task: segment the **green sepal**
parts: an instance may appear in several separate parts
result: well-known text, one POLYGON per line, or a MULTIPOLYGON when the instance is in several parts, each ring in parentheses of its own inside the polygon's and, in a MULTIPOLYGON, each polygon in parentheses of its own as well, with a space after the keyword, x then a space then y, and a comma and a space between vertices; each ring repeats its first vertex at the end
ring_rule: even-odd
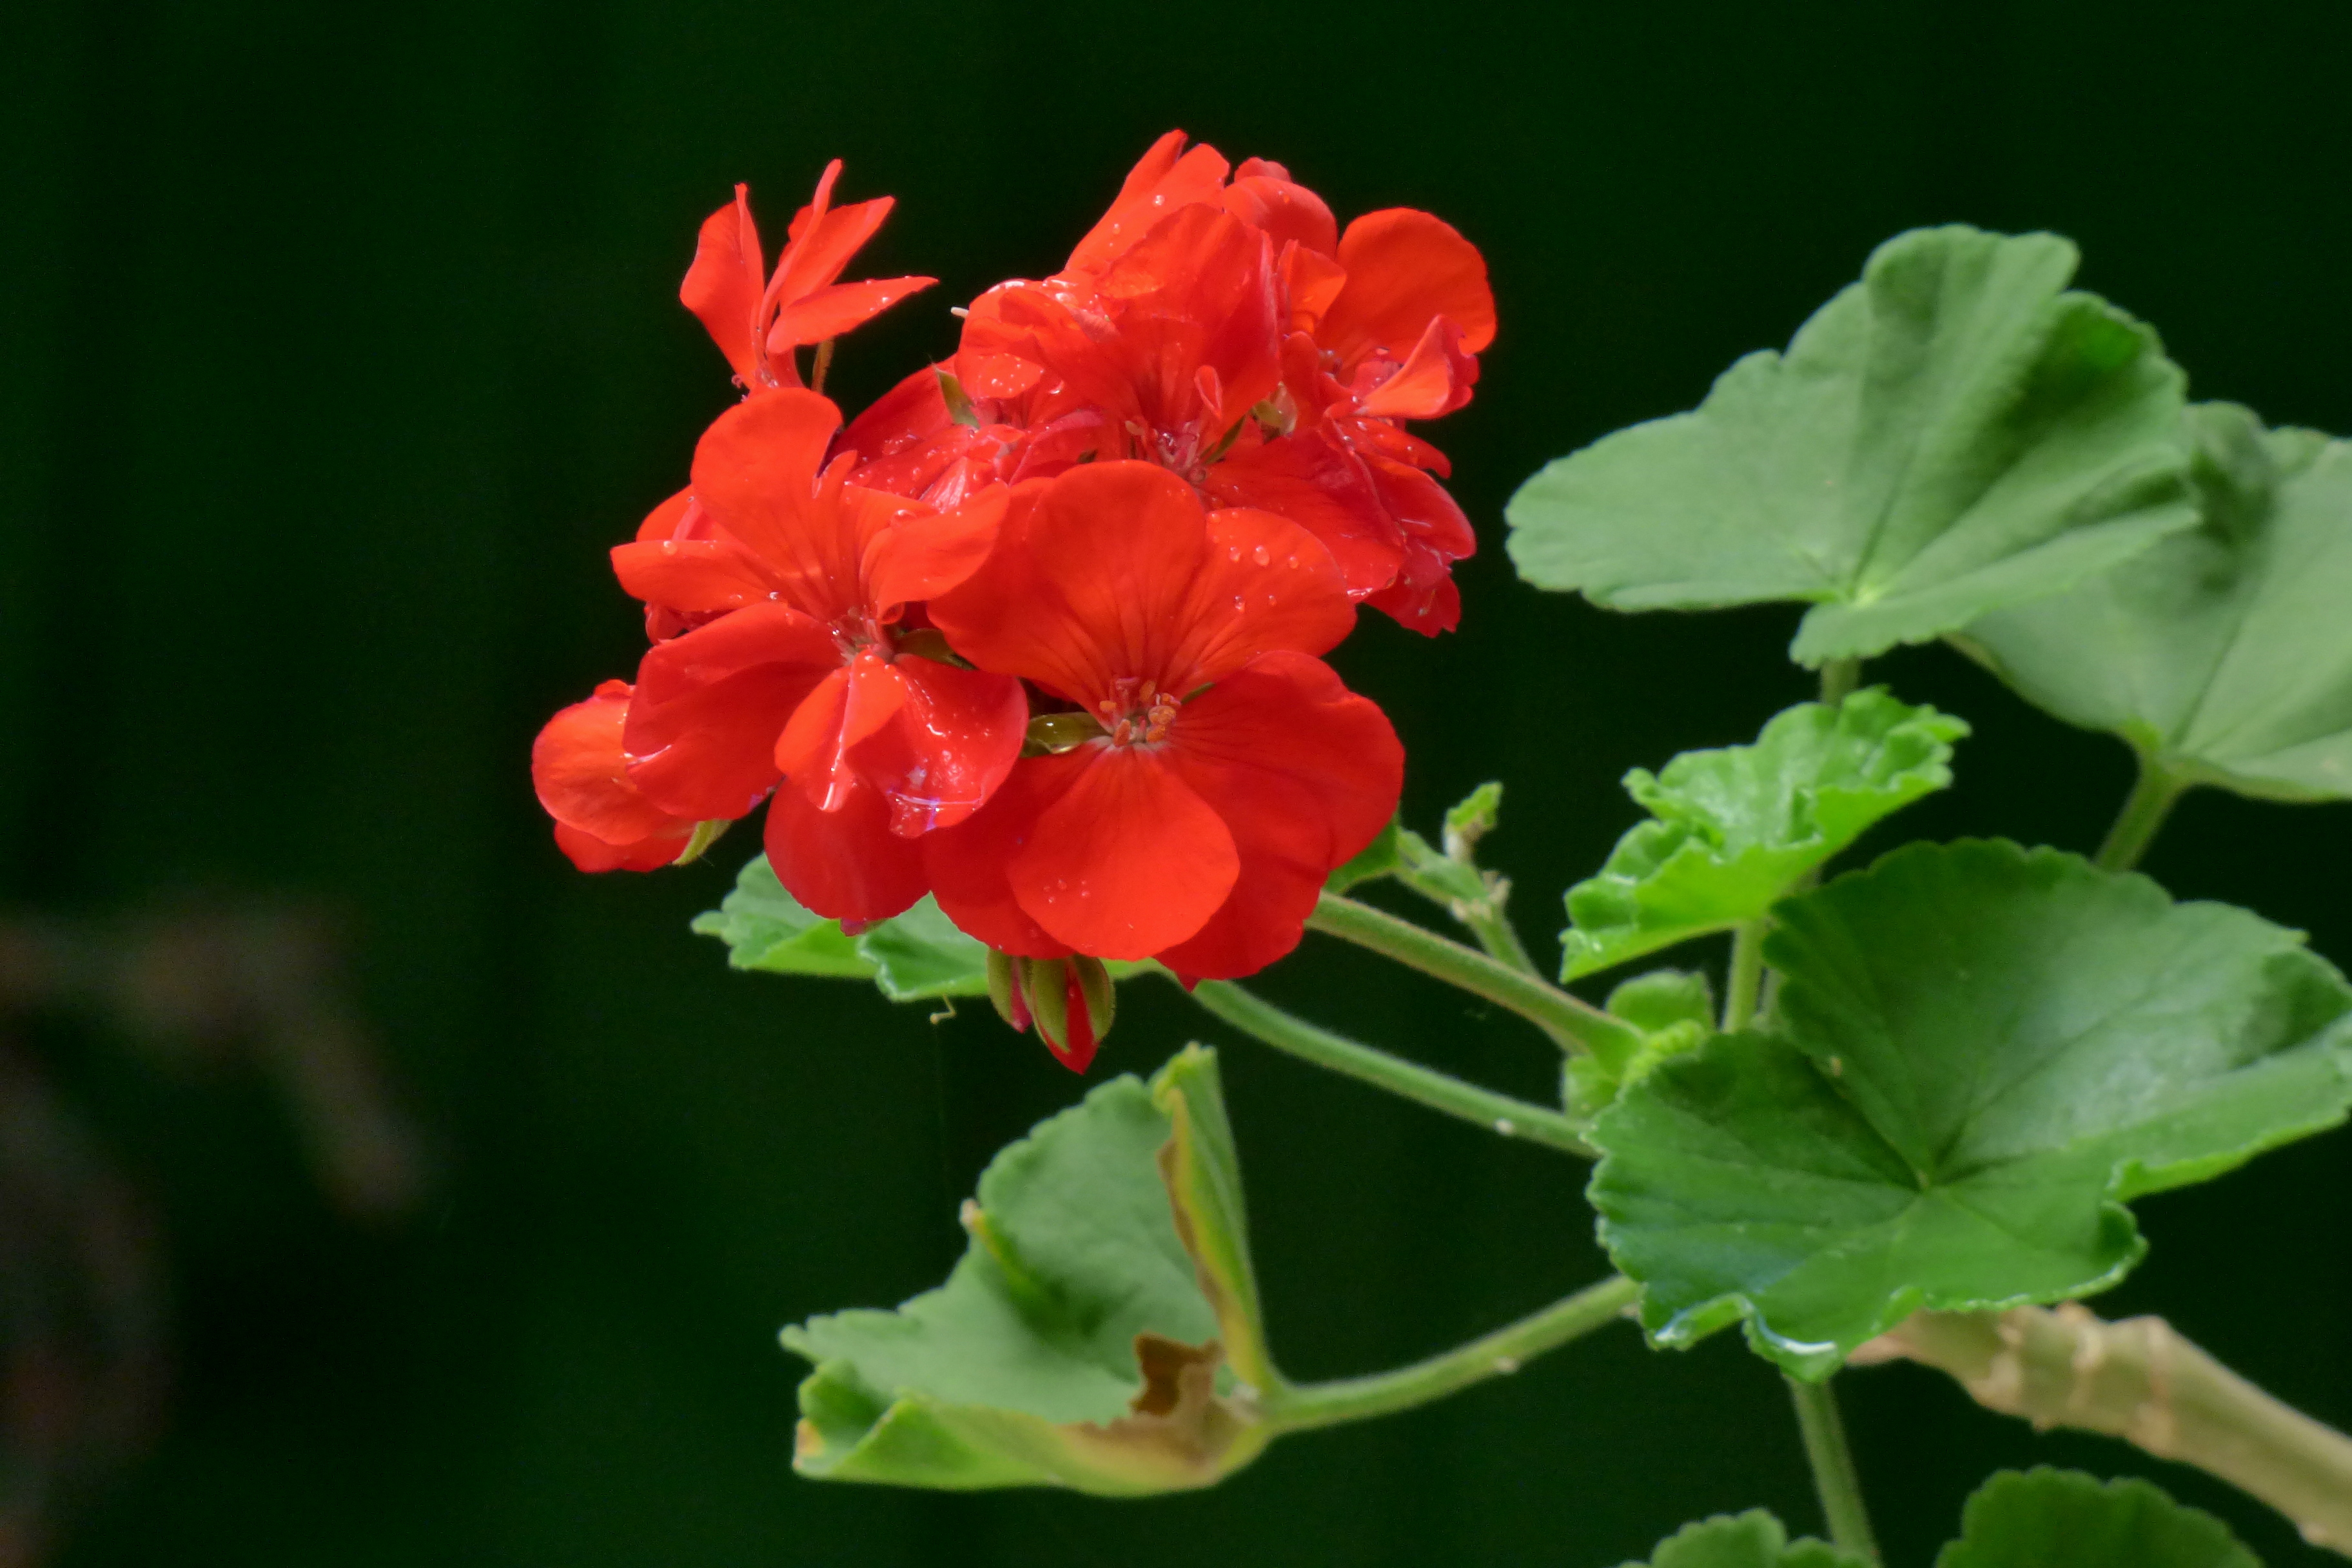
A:
POLYGON ((1936 1560, 1936 1568, 2262 1568, 2259 1561, 2217 1517, 2179 1503, 2146 1480, 2132 1479, 2104 1482, 2087 1474, 2043 1468, 2026 1472, 2003 1472, 1993 1477, 1965 1504, 1961 1538, 1948 1544, 1936 1560))
POLYGON ((1698 410, 1623 429, 1541 470, 1508 503, 1509 551, 1521 576, 1540 588, 1580 591, 1598 605, 1623 610, 1717 607, 1770 601, 1811 603, 1790 652, 1804 665, 1863 657, 1958 630, 1990 612, 2067 589, 2194 522, 2177 431, 2186 378, 2164 357, 2154 331, 2095 297, 2065 289, 2079 259, 2072 243, 2049 234, 2010 237, 1950 226, 1906 233, 1877 248, 1862 276, 1804 324, 1785 353, 1754 353, 1725 373, 1698 410))
POLYGON ((1360 883, 1393 875, 1399 868, 1400 825, 1392 820, 1362 850, 1331 872, 1327 879, 1326 888, 1335 893, 1344 893, 1360 883))
POLYGON ((1987 616, 1953 639, 2029 700, 2069 723, 2117 733, 2152 766, 2182 784, 2208 784, 2259 797, 2290 800, 2352 799, 2352 444, 2296 428, 2266 431, 2247 409, 2213 403, 2190 408, 2187 422, 2204 524, 2058 598, 1987 616))
POLYGON ((2147 878, 2102 872, 2073 855, 1977 841, 1910 847, 1778 907, 1765 957, 1782 975, 1776 1032, 1719 1037, 1630 1086, 1590 1133, 1604 1154, 1589 1189, 1617 1267, 1643 1284, 1643 1324, 1656 1343, 1682 1346, 1743 1319, 1753 1347, 1797 1375, 1816 1379, 1916 1310, 1977 1310, 2080 1298, 2120 1280, 2146 1250, 2126 1201, 2221 1174, 2263 1151, 2338 1124, 2352 1100, 2352 987, 2294 933, 2228 905, 2174 902, 2147 878))
POLYGON ((1790 1541, 1780 1521, 1768 1511, 1759 1510, 1691 1523, 1659 1543, 1646 1563, 1625 1563, 1622 1568, 1865 1568, 1861 1560, 1843 1552, 1828 1543, 1807 1537, 1790 1541))
POLYGON ((853 1310, 784 1330, 783 1344, 816 1365, 803 1385, 794 1468, 812 1477, 957 1489, 1050 1484, 1106 1495, 1138 1495, 1208 1486, 1254 1458, 1273 1435, 1258 1413, 1257 1390, 1276 1384, 1259 1329, 1237 1169, 1211 1051, 1189 1047, 1147 1084, 1129 1076, 1108 1081, 997 1156, 962 1216, 971 1242, 947 1283, 893 1311, 853 1310))
MULTIPOLYGON (((988 994, 988 948, 955 927, 929 894, 898 916, 868 923, 855 939, 843 932, 839 922, 817 916, 796 902, 780 884, 763 854, 747 863, 719 909, 695 918, 693 931, 718 938, 728 945, 730 967, 790 974, 871 980, 887 999, 901 1003, 988 994)), ((1113 979, 1124 979, 1142 969, 1140 963, 1115 963, 1106 967, 1113 979)))
POLYGON ((1753 744, 1682 753, 1656 775, 1636 768, 1623 781, 1630 795, 1653 816, 1622 837, 1600 874, 1570 889, 1565 899, 1571 927, 1562 933, 1562 979, 1572 980, 1705 934, 1729 930, 1762 915, 1773 902, 1884 816, 1949 783, 1953 742, 1969 733, 1967 722, 1927 707, 1905 705, 1878 687, 1850 693, 1838 706, 1801 703, 1772 718, 1753 744))

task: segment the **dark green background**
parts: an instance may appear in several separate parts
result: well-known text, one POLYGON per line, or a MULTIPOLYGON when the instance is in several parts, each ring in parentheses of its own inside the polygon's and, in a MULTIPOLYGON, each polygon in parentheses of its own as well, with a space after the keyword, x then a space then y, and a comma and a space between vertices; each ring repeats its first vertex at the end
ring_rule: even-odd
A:
MULTIPOLYGON (((14 0, 0 21, 0 896, 56 910, 105 911, 174 888, 295 889, 335 903, 355 929, 362 996, 441 1161, 434 1193, 409 1223, 354 1229, 307 1194, 291 1135, 260 1099, 163 1100, 105 1124, 169 1219, 182 1346, 173 1429, 88 1515, 64 1561, 97 1564, 1451 1564, 1601 1568, 1702 1512, 1763 1503, 1817 1522, 1778 1379, 1730 1340, 1657 1357, 1620 1331, 1435 1409, 1287 1443, 1215 1493, 1142 1505, 1024 1493, 960 1499, 816 1486, 787 1472, 793 1363, 772 1331, 814 1310, 894 1301, 937 1280, 961 1245, 952 1215, 986 1155, 1081 1086, 983 1015, 935 1027, 856 988, 732 975, 686 927, 751 847, 739 834, 706 867, 649 878, 576 876, 551 847, 524 766, 540 720, 634 661, 641 635, 602 557, 680 479, 696 433, 730 397, 723 363, 673 297, 699 219, 747 177, 773 235, 833 154, 849 195, 901 198, 862 273, 937 272, 944 285, 845 342, 834 387, 855 403, 953 342, 946 305, 1057 262, 1152 136, 1170 126, 1286 162, 1343 214, 1404 203, 1441 212, 1486 248, 1503 321, 1475 405, 1435 429, 1483 538, 1461 635, 1428 644, 1370 619, 1339 660, 1405 734, 1417 819, 1499 773, 1522 925, 1549 953, 1557 899, 1631 821, 1621 771, 1744 736, 1806 685, 1779 657, 1792 615, 1621 619, 1517 586, 1499 556, 1499 504, 1538 462, 1618 426, 1689 405, 1738 353, 1779 342, 1895 230, 1949 218, 2076 237, 2092 286, 2159 325, 2200 395, 2248 401, 2273 420, 2352 430, 2352 193, 2345 7, 2086 5, 1065 5, 436 0, 397 5, 14 0)), ((1277 1348, 1300 1375, 1370 1369, 1451 1343, 1598 1275, 1579 1170, 1236 1045, 1227 1058, 1277 1348)), ((2352 1140, 2338 1135, 2141 1208, 2154 1258, 2107 1306, 2163 1311, 2227 1360, 2326 1418, 2352 1421, 2352 1140)), ((1932 1375, 1900 1367, 1846 1380, 1865 1473, 1895 1563, 1923 1563, 1983 1470, 2042 1459, 2148 1473, 2228 1516, 2276 1563, 2325 1562, 2257 1507, 2116 1446, 2002 1424, 1932 1375)), ((2092 845, 2128 781, 2122 749, 2027 712, 1948 652, 1892 657, 1873 673, 1975 721, 1956 791, 1906 817, 1907 831, 2092 845)), ((2148 863, 2179 893, 2243 900, 2352 959, 2352 812, 2195 797, 2148 863)), ((1540 1037, 1311 942, 1267 986, 1347 1027, 1532 1095, 1550 1079, 1540 1037)), ((1098 1070, 1147 1069, 1205 1021, 1139 985, 1098 1070)))

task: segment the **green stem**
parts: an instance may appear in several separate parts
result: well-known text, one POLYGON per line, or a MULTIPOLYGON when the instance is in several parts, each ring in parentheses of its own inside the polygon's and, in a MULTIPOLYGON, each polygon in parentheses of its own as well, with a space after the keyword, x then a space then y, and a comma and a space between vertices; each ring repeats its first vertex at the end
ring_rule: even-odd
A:
POLYGON ((1760 917, 1736 928, 1722 1014, 1722 1031, 1731 1034, 1746 1027, 1754 1019, 1763 973, 1762 942, 1769 921, 1760 917))
POLYGON ((2142 757, 2133 790, 2094 859, 2098 868, 2112 871, 2128 871, 2138 863, 2187 785, 2150 759, 2142 757))
POLYGON ((1601 1051, 1610 1060, 1627 1056, 1642 1043, 1639 1031, 1579 998, 1486 954, 1370 906, 1326 891, 1308 919, 1308 927, 1349 941, 1507 1008, 1538 1025, 1563 1043, 1601 1051))
POLYGON ((1786 1380, 1793 1401, 1808 1458, 1832 1542, 1841 1549, 1875 1565, 1881 1559, 1862 1496, 1859 1479, 1830 1380, 1813 1384, 1789 1376, 1786 1380))
POLYGON ((1552 1110, 1492 1091, 1360 1043, 1297 1017, 1231 982, 1202 981, 1192 991, 1192 999, 1211 1015, 1272 1047, 1436 1110, 1484 1126, 1504 1136, 1518 1137, 1588 1159, 1595 1155, 1568 1118, 1552 1110))
POLYGON ((1617 1319, 1638 1298, 1639 1287, 1623 1277, 1612 1277, 1503 1329, 1455 1349, 1403 1368, 1361 1377, 1286 1387, 1267 1393, 1265 1416, 1277 1431, 1293 1431, 1383 1415, 1434 1401, 1496 1375, 1516 1373, 1527 1361, 1590 1333, 1617 1319))
POLYGON ((1822 667, 1820 674, 1820 701, 1826 705, 1835 705, 1858 688, 1863 662, 1858 658, 1830 659, 1822 667))

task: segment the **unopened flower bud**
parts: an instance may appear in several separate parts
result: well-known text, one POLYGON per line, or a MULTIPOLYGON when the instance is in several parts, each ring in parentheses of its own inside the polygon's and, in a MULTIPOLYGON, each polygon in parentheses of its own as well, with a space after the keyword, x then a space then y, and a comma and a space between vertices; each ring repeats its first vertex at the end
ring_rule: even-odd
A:
POLYGON ((986 975, 988 991, 994 1008, 1008 1026, 1019 1032, 1026 1032, 1032 1021, 1020 974, 1023 961, 992 948, 987 952, 986 975))
MULTIPOLYGON (((1066 959, 1011 959, 1010 963, 1018 982, 1016 993, 1042 1040, 1057 1060, 1073 1071, 1085 1072, 1111 1026, 1115 1008, 1115 987, 1101 960, 1078 954, 1066 959)), ((1000 1006, 1010 1021, 1013 1014, 1000 1006)))

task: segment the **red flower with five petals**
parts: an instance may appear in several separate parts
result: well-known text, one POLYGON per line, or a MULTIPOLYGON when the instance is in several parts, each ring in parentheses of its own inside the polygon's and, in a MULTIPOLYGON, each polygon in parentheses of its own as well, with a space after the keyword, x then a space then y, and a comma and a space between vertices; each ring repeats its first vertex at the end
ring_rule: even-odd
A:
POLYGON ((917 276, 839 284, 838 276, 885 220, 895 203, 889 196, 831 209, 830 194, 843 165, 838 158, 826 165, 811 204, 795 214, 772 278, 766 271, 745 184, 737 184, 734 201, 713 213, 700 227, 696 254, 679 290, 681 302, 701 320, 748 394, 802 385, 793 353, 798 347, 824 342, 852 329, 937 279, 917 276))
POLYGON ((642 662, 625 731, 628 781, 656 807, 690 820, 742 816, 774 789, 764 836, 772 868, 796 900, 824 916, 867 921, 899 913, 926 890, 917 837, 971 815, 1006 775, 1024 742, 1028 709, 1019 682, 910 652, 907 608, 963 581, 990 552, 1005 506, 1000 488, 951 512, 845 483, 854 453, 825 460, 841 416, 831 402, 803 389, 782 389, 722 413, 697 447, 691 491, 704 537, 638 540, 613 552, 623 587, 693 627, 652 647, 642 662))
POLYGON ((1154 464, 1118 460, 1084 467, 1016 493, 993 555, 960 587, 931 601, 929 614, 961 654, 984 668, 1020 675, 1094 719, 1097 732, 1062 753, 1023 759, 988 805, 961 825, 926 837, 923 854, 940 905, 961 928, 1003 951, 1026 957, 1158 958, 1189 977, 1252 973, 1294 948, 1328 872, 1366 846, 1393 816, 1402 780, 1402 752, 1383 713, 1349 690, 1318 657, 1350 630, 1354 612, 1335 562, 1304 528, 1262 510, 1206 510, 1193 488, 1154 464))

